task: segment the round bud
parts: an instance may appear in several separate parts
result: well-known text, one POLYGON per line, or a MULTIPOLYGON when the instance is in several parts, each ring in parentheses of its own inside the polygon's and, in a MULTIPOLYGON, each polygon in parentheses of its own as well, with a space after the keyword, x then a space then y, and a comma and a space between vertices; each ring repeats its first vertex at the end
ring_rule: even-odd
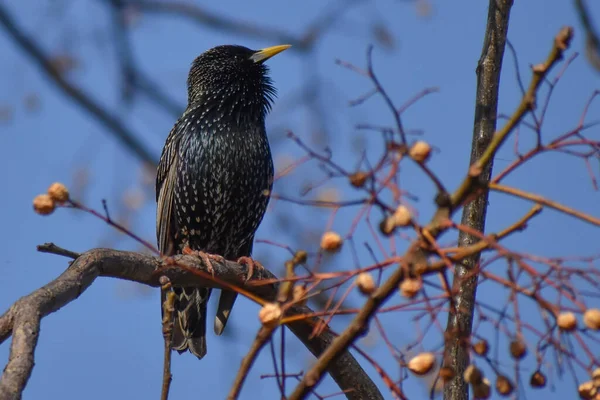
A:
POLYGON ((369 295, 376 290, 376 285, 371 274, 367 272, 361 272, 356 278, 356 283, 362 294, 369 295))
POLYGON ((540 370, 536 371, 531 375, 530 382, 531 387, 536 388, 541 388, 545 387, 547 381, 546 377, 540 370))
POLYGON ((259 312, 259 319, 264 326, 272 326, 276 325, 278 321, 282 314, 281 307, 276 303, 268 303, 263 306, 259 312))
POLYGON ((394 233, 395 227, 396 229, 396 224, 395 219, 393 215, 391 215, 384 218, 379 225, 380 232, 386 236, 389 236, 394 233))
POLYGON ((510 380, 510 379, 505 376, 501 375, 498 375, 496 380, 496 384, 495 384, 497 392, 502 396, 507 397, 505 396, 509 396, 513 393, 514 389, 514 386, 510 380))
POLYGON ((577 320, 575 316, 572 312, 562 312, 557 317, 557 324, 560 329, 567 332, 574 331, 577 327, 577 320))
POLYGON ((419 354, 411 359, 408 363, 408 369, 412 372, 417 375, 424 375, 431 371, 435 363, 436 359, 434 353, 425 352, 419 354))
POLYGON ((35 212, 41 215, 47 215, 51 214, 54 210, 56 205, 53 199, 47 194, 40 194, 34 198, 33 205, 35 212))
POLYGON ((368 173, 362 171, 358 171, 349 176, 349 178, 351 185, 357 188, 360 188, 364 186, 369 175, 368 173))
POLYGON ((527 349, 525 343, 519 340, 515 340, 510 343, 510 352, 514 359, 521 359, 525 357, 527 353, 527 349))
POLYGON ((415 297, 421 289, 423 285, 420 278, 415 279, 411 278, 405 278, 401 283, 399 287, 401 294, 405 297, 411 299, 415 297))
POLYGON ((296 264, 302 264, 306 263, 308 255, 308 253, 304 250, 298 250, 294 255, 293 259, 293 263, 296 264))
POLYGON ((491 386, 489 381, 487 378, 483 378, 483 379, 480 383, 473 385, 473 393, 475 398, 478 399, 486 399, 490 398, 491 394, 491 386))
POLYGON ((581 399, 591 400, 595 398, 596 394, 598 393, 597 389, 592 381, 588 381, 583 383, 579 385, 578 390, 579 395, 581 399))
POLYGON ((487 341, 485 340, 481 340, 473 345, 473 349, 475 353, 481 356, 486 356, 489 350, 489 346, 487 341))
POLYGON ((474 385, 480 384, 482 382, 483 376, 481 370, 471 363, 465 370, 463 374, 463 378, 466 382, 471 384, 474 385))
POLYGON ((590 309, 586 310, 583 316, 583 321, 586 327, 593 330, 600 330, 600 309, 598 309, 592 308, 594 309, 590 309))
POLYGON ((409 210, 406 206, 400 205, 395 211, 393 215, 393 222, 395 227, 404 227, 409 225, 412 219, 412 218, 411 214, 409 210))
POLYGON ((592 373, 592 375, 591 376, 593 381, 596 388, 600 389, 600 368, 596 368, 592 373))
POLYGON ((343 241, 340 235, 332 231, 328 231, 323 234, 321 241, 321 248, 326 251, 333 252, 338 251, 342 247, 343 241))
POLYGON ((57 203, 61 204, 69 200, 69 194, 68 190, 64 184, 57 182, 49 187, 47 192, 50 197, 57 203))
POLYGON ((427 142, 423 141, 417 141, 410 147, 409 154, 412 159, 419 163, 423 163, 427 161, 430 156, 431 152, 431 146, 427 142))

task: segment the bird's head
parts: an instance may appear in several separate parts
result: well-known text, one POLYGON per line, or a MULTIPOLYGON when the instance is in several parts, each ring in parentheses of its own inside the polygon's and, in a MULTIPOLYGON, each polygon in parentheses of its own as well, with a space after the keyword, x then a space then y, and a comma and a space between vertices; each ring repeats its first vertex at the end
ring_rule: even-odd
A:
POLYGON ((223 45, 209 49, 195 59, 190 70, 188 78, 188 98, 189 106, 199 106, 223 114, 230 114, 240 118, 241 115, 263 118, 270 109, 276 92, 271 80, 268 75, 268 67, 263 63, 268 59, 290 47, 290 45, 280 45, 258 50, 252 50, 242 46, 230 45, 223 45))

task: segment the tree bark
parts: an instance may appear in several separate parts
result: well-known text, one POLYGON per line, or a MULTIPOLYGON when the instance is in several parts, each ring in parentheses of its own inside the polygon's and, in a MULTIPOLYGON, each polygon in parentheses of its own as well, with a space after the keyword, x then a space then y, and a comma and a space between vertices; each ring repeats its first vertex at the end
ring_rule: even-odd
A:
MULTIPOLYGON (((470 161, 471 165, 479 159, 490 143, 496 129, 498 96, 502 62, 507 36, 512 0, 490 0, 487 23, 482 52, 477 68, 476 104, 470 161)), ((448 317, 446 332, 447 343, 445 349, 444 363, 455 371, 455 376, 444 386, 444 400, 465 400, 469 398, 468 385, 463 378, 463 373, 469 362, 469 338, 471 334, 476 296, 478 275, 475 270, 480 260, 480 253, 476 253, 456 265, 453 283, 453 304, 448 317)), ((464 207, 461 223, 484 233, 488 198, 487 190, 464 207)), ((461 232, 459 236, 459 247, 470 246, 479 240, 474 236, 461 232)), ((490 160, 484 167, 479 179, 482 184, 489 182, 494 161, 490 160)))
MULTIPOLYGON (((0 379, 0 400, 19 400, 34 367, 34 352, 39 336, 41 319, 76 299, 100 276, 118 278, 158 287, 160 276, 166 276, 175 285, 219 287, 224 287, 210 278, 208 269, 199 258, 192 256, 176 256, 169 260, 138 253, 104 249, 94 249, 79 255, 58 278, 41 288, 15 302, 0 318, 0 344, 12 336, 9 360, 0 379)), ((346 397, 353 400, 366 399, 379 400, 383 397, 375 384, 351 354, 346 351, 327 370, 343 392, 347 391, 346 397)), ((222 263, 212 262, 213 275, 226 284, 235 285, 268 301, 273 301, 277 295, 278 284, 254 286, 245 284, 246 266, 228 261, 222 263)), ((288 327, 317 358, 336 337, 327 328, 318 336, 312 335, 316 317, 290 323, 288 327)), ((255 268, 252 280, 277 279, 269 270, 255 268)), ((305 307, 291 307, 285 315, 311 314, 312 309, 305 307)), ((49 244, 44 246, 45 251, 65 255, 70 253, 49 244)))

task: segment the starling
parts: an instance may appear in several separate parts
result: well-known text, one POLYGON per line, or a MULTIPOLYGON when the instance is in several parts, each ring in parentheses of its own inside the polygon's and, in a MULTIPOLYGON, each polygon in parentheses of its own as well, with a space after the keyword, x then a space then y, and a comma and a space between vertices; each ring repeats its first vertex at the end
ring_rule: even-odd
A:
MULTIPOLYGON (((265 127, 265 117, 270 110, 276 92, 264 61, 291 46, 287 45, 276 46, 257 51, 240 46, 226 45, 209 49, 194 60, 188 76, 188 106, 167 137, 158 168, 156 187, 157 197, 157 238, 160 252, 165 255, 181 254, 190 251, 197 252, 202 257, 220 258, 252 264, 251 255, 255 233, 266 211, 273 180, 274 169, 265 127)), ((188 350, 201 359, 206 353, 206 319, 207 303, 211 293, 211 288, 173 287, 176 296, 172 348, 182 353, 188 350)), ((234 291, 222 290, 214 326, 217 336, 222 333, 237 295, 234 291)))

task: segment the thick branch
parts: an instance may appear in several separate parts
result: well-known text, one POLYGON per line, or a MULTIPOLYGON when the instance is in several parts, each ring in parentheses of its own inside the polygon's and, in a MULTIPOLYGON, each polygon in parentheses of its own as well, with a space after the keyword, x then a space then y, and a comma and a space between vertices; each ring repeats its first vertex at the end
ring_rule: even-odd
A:
MULTIPOLYGON (((166 276, 175 285, 221 287, 212 280, 201 260, 193 256, 178 256, 170 260, 164 260, 144 254, 106 249, 95 249, 84 253, 74 260, 68 269, 56 279, 45 286, 22 298, 0 317, 0 344, 12 335, 9 361, 0 380, 0 400, 9 399, 19 399, 31 374, 34 363, 34 352, 38 339, 40 322, 42 318, 56 311, 77 298, 100 276, 111 277, 133 281, 158 288, 160 276, 166 276)), ((375 385, 349 352, 345 352, 328 371, 342 390, 349 390, 348 399, 383 399, 375 385)), ((212 266, 216 277, 228 284, 242 287, 242 289, 267 300, 273 300, 277 293, 277 285, 244 285, 247 270, 245 266, 229 261, 222 264, 213 262, 212 266)), ((289 327, 317 358, 329 345, 336 337, 327 331, 316 337, 311 337, 314 319, 289 323, 289 327)), ((252 280, 276 279, 274 275, 267 270, 255 269, 252 280)), ((313 312, 306 307, 291 308, 288 314, 313 312)))
MULTIPOLYGON (((475 116, 470 163, 472 165, 479 161, 489 148, 496 128, 499 86, 502 63, 507 36, 512 0, 489 0, 488 17, 482 53, 477 70, 477 82, 475 116)), ((464 259, 462 263, 456 265, 452 290, 454 294, 451 304, 453 309, 449 312, 446 333, 448 341, 445 347, 444 364, 456 372, 453 378, 444 386, 444 400, 468 400, 468 384, 463 378, 464 371, 469 363, 469 354, 468 339, 471 333, 476 297, 478 275, 471 272, 479 263, 481 253, 477 252, 464 259)), ((488 190, 484 192, 464 207, 461 223, 480 232, 484 232, 488 198, 488 190)), ((481 182, 489 182, 492 171, 493 160, 490 156, 481 166, 481 173, 476 177, 481 182)), ((459 247, 469 247, 480 239, 461 230, 459 234, 459 247)))

